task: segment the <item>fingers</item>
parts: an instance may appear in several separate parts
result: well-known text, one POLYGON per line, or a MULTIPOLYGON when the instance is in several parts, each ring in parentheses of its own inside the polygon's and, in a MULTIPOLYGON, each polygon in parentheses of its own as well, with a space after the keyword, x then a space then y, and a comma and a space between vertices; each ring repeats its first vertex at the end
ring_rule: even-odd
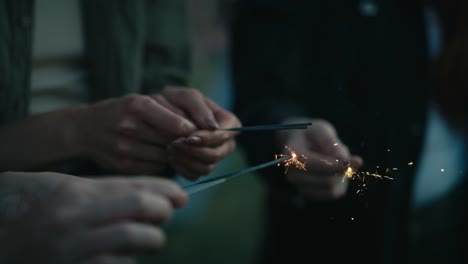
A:
POLYGON ((195 89, 179 88, 174 87, 170 87, 163 90, 161 93, 169 102, 178 108, 182 109, 195 123, 198 127, 202 129, 206 129, 210 130, 217 129, 219 126, 212 111, 208 106, 205 100, 205 96, 195 89))
POLYGON ((120 191, 131 186, 140 192, 143 191, 154 193, 161 195, 169 199, 174 207, 180 207, 185 206, 188 200, 188 197, 186 193, 181 187, 181 186, 172 180, 159 177, 137 177, 132 179, 122 178, 106 179, 106 181, 101 183, 103 187, 108 189, 120 192, 120 191))
POLYGON ((134 159, 142 161, 156 162, 157 163, 164 164, 168 162, 166 149, 163 147, 158 145, 146 144, 130 138, 124 137, 120 137, 115 140, 114 149, 112 155, 114 155, 130 159, 134 159))
POLYGON ((127 103, 131 112, 141 118, 157 132, 167 135, 173 135, 173 137, 185 136, 194 131, 196 127, 192 122, 166 108, 150 97, 134 95, 132 96, 127 96, 127 103))
POLYGON ((213 112, 215 117, 219 124, 219 127, 222 128, 241 127, 241 123, 239 119, 232 113, 224 109, 208 98, 205 98, 206 103, 210 108, 213 112))
POLYGON ((190 134, 190 136, 182 140, 185 143, 197 146, 213 147, 217 147, 223 144, 234 137, 234 133, 230 131, 213 131, 201 130, 199 131, 195 131, 194 133, 190 134))
POLYGON ((133 219, 143 220, 160 223, 166 221, 171 217, 173 210, 170 201, 161 195, 144 191, 133 192, 123 191, 120 193, 109 193, 108 197, 96 201, 87 208, 87 212, 83 217, 86 223, 93 225, 99 225, 111 222, 126 220, 135 220, 133 219))
POLYGON ((105 254, 111 252, 121 252, 125 254, 135 254, 146 253, 160 250, 164 246, 166 239, 164 234, 161 229, 155 226, 147 224, 131 222, 119 222, 114 224, 104 226, 84 232, 81 237, 81 246, 85 248, 85 255, 94 255, 105 254))
POLYGON ((151 144, 165 145, 166 144, 173 140, 173 136, 168 136, 155 132, 155 130, 147 124, 138 119, 132 118, 127 118, 122 120, 121 120, 117 126, 116 131, 119 134, 134 139, 151 144))
POLYGON ((138 263, 132 258, 127 256, 107 255, 101 255, 87 261, 80 263, 83 264, 134 264, 138 263))
POLYGON ((176 171, 188 178, 193 180, 203 175, 207 175, 213 171, 217 163, 222 159, 234 151, 236 144, 234 140, 230 140, 217 147, 200 147, 187 144, 180 140, 178 140, 171 144, 168 149, 172 165, 176 171))
POLYGON ((99 162, 102 167, 111 171, 115 171, 115 172, 134 175, 135 174, 157 174, 163 172, 167 168, 169 163, 165 164, 156 162, 152 162, 137 160, 131 158, 123 157, 111 156, 110 154, 107 156, 99 158, 99 162))
POLYGON ((362 157, 354 155, 353 155, 350 160, 350 166, 355 170, 356 170, 360 169, 363 165, 364 161, 363 161, 362 157))
POLYGON ((342 161, 333 157, 314 152, 310 152, 306 155, 308 158, 305 164, 308 172, 317 175, 324 176, 335 175, 343 173, 348 169, 349 164, 342 161))
POLYGON ((341 141, 337 135, 336 131, 332 125, 326 121, 322 120, 317 120, 313 122, 311 127, 306 130, 307 134, 306 135, 308 139, 312 144, 314 149, 319 152, 339 159, 345 161, 349 161, 350 153, 348 147, 344 144, 341 141))
POLYGON ((176 107, 167 100, 164 96, 160 95, 152 95, 151 97, 156 101, 163 106, 167 108, 173 112, 188 119, 188 117, 184 111, 176 107))
POLYGON ((348 184, 348 180, 345 178, 344 173, 341 174, 329 175, 325 177, 322 175, 315 175, 307 172, 299 171, 287 173, 287 180, 297 188, 298 192, 302 195, 307 198, 323 200, 334 200, 338 199, 342 197, 346 194, 348 184))
POLYGON ((179 155, 171 154, 170 157, 172 166, 175 170, 175 171, 179 173, 185 177, 191 180, 195 180, 202 176, 205 176, 212 172, 215 169, 216 163, 208 164, 197 161, 192 158, 185 155, 179 155))
POLYGON ((217 163, 225 157, 235 151, 236 144, 235 140, 231 140, 223 142, 223 144, 211 147, 199 146, 195 146, 191 144, 186 144, 184 140, 176 140, 169 146, 168 151, 173 156, 180 156, 178 155, 186 156, 194 160, 202 163, 209 164, 217 163))

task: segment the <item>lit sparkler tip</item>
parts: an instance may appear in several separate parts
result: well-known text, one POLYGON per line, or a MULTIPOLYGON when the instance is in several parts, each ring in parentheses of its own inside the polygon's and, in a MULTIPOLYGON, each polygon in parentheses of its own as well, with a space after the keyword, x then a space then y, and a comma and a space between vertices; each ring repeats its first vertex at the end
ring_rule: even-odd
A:
POLYGON ((288 156, 292 157, 288 159, 277 165, 279 166, 283 165, 285 169, 285 175, 288 171, 289 167, 293 166, 294 167, 300 170, 306 171, 305 165, 305 161, 301 161, 300 159, 304 160, 308 158, 303 155, 299 155, 294 152, 290 147, 286 146, 284 147, 291 153, 288 155, 282 154, 278 154, 274 156, 277 157, 275 158, 288 156))
POLYGON ((352 174, 353 173, 353 169, 350 167, 348 167, 346 173, 348 174, 352 174))

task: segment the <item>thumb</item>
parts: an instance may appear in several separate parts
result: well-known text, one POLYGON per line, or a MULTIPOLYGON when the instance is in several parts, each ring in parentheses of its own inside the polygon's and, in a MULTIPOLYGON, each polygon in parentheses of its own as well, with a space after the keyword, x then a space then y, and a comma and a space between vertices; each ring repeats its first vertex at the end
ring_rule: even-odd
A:
POLYGON ((312 126, 308 130, 308 138, 318 149, 315 151, 319 151, 323 154, 331 156, 335 158, 346 162, 350 162, 350 153, 348 147, 344 144, 340 140, 335 129, 332 124, 327 121, 323 120, 318 120, 313 122, 312 126))
POLYGON ((349 166, 356 170, 360 169, 363 165, 364 162, 362 157, 355 155, 353 155, 350 160, 350 164, 349 166))

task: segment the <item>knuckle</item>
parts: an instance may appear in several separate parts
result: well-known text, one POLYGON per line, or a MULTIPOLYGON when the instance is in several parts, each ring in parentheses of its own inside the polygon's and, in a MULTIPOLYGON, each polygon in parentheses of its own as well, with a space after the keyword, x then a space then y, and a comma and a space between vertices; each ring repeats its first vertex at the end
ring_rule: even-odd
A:
POLYGON ((315 119, 313 123, 312 128, 314 128, 327 131, 334 132, 335 132, 335 130, 333 126, 329 121, 322 119, 315 119))
POLYGON ((141 115, 145 111, 146 105, 150 103, 151 99, 150 97, 144 95, 132 94, 134 95, 129 95, 125 97, 125 106, 127 110, 131 113, 138 115, 141 115))
POLYGON ((202 94, 198 89, 192 88, 187 88, 185 91, 186 94, 189 95, 200 97, 202 96, 202 94))
POLYGON ((184 89, 180 89, 176 94, 175 92, 174 98, 178 103, 182 103, 186 101, 188 97, 189 98, 197 98, 201 97, 201 92, 198 90, 194 88, 186 88, 184 89))
POLYGON ((185 120, 181 118, 178 118, 174 123, 174 133, 177 135, 185 135, 189 130, 190 132, 190 128, 189 126, 185 120))
POLYGON ((127 135, 135 135, 138 129, 138 127, 134 120, 130 118, 125 118, 121 120, 120 120, 117 125, 117 132, 127 135))

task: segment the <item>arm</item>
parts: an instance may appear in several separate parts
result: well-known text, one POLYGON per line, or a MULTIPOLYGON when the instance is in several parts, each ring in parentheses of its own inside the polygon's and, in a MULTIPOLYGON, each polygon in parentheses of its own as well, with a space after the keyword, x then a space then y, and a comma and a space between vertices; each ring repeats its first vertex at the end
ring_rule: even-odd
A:
POLYGON ((15 170, 35 170, 42 169, 64 160, 81 158, 95 161, 102 167, 112 172, 131 173, 161 173, 171 166, 177 169, 187 167, 184 171, 196 178, 210 170, 219 160, 234 150, 233 140, 235 133, 211 131, 220 125, 224 127, 241 125, 238 119, 231 113, 223 109, 194 89, 172 88, 163 91, 158 95, 149 96, 139 95, 131 95, 110 99, 93 104, 66 109, 31 117, 0 129, 0 141, 3 147, 0 151, 0 171, 15 170), (169 144, 179 138, 186 138, 199 130, 204 142, 197 142, 204 150, 194 158, 193 150, 184 150, 168 153, 167 148, 169 144), (203 165, 201 169, 190 164, 209 157, 211 163, 203 165), (171 160, 171 153, 177 158, 171 160))
POLYGON ((2 147, 0 151, 1 163, 0 171, 15 170, 35 170, 44 168, 63 160, 78 158, 83 158, 95 161, 103 167, 112 171, 127 173, 159 172, 167 166, 167 156, 164 146, 176 138, 192 133, 197 127, 190 121, 172 112, 148 96, 136 95, 130 95, 99 102, 94 104, 61 110, 27 118, 9 126, 2 127, 0 131, 2 147))
POLYGON ((84 153, 83 147, 78 143, 77 136, 78 129, 73 121, 73 117, 77 109, 69 109, 64 111, 58 111, 34 116, 0 128, 0 144, 2 147, 0 150, 0 171, 15 170, 35 170, 46 167, 60 161, 80 156, 84 153))
POLYGON ((159 251, 165 243, 165 236, 159 225, 170 219, 173 209, 185 205, 188 197, 177 184, 168 180, 156 178, 139 178, 135 179, 113 178, 93 180, 61 174, 51 173, 14 173, 8 172, 0 174, 0 185, 2 189, 0 200, 2 205, 5 198, 4 191, 11 194, 19 189, 23 191, 16 196, 27 196, 34 192, 35 199, 29 204, 27 209, 13 216, 0 227, 0 262, 5 263, 30 263, 40 259, 41 263, 105 263, 131 260, 132 255, 159 251))

